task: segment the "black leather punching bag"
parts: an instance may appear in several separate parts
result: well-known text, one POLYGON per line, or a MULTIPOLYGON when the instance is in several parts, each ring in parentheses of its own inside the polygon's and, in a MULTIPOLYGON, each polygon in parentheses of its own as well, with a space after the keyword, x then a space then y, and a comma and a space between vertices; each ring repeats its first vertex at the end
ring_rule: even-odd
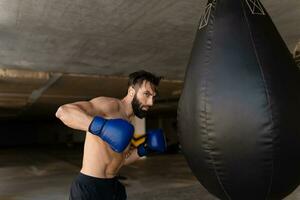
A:
POLYGON ((189 64, 186 71, 183 91, 179 102, 178 113, 179 137, 184 154, 194 174, 206 189, 220 199, 233 200, 251 200, 282 199, 290 193, 298 186, 300 179, 300 122, 299 117, 300 111, 299 102, 300 85, 299 72, 288 49, 261 3, 257 0, 210 0, 200 21, 189 64))

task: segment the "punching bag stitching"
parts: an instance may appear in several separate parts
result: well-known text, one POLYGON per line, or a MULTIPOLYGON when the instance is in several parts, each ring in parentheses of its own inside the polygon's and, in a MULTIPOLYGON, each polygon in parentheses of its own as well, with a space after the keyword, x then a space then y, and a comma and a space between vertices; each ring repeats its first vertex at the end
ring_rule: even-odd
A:
MULTIPOLYGON (((204 117, 205 115, 203 122, 204 120, 204 131, 203 131, 207 136, 208 140, 207 141, 208 147, 209 145, 209 150, 207 151, 212 163, 214 173, 220 186, 228 200, 231 200, 231 198, 227 192, 222 182, 216 166, 216 163, 212 153, 211 153, 213 149, 212 146, 213 146, 209 140, 211 140, 209 135, 208 132, 209 132, 208 125, 209 127, 208 120, 208 116, 207 107, 205 106, 209 105, 207 103, 208 99, 207 90, 207 85, 208 81, 206 81, 206 82, 203 93, 204 95, 204 117)), ((215 10, 214 13, 216 13, 217 7, 217 0, 212 0, 212 8, 213 6, 215 10)), ((211 29, 208 32, 214 33, 214 26, 211 26, 211 29)), ((207 58, 206 62, 210 62, 210 56, 207 56, 207 58)), ((212 48, 213 44, 213 40, 211 40, 210 51, 212 48)), ((212 18, 212 15, 209 17, 212 18)), ((211 20, 214 21, 214 18, 211 20)), ((207 26, 208 29, 210 26, 207 26)), ((208 39, 207 41, 209 41, 208 39)), ((209 53, 208 55, 210 55, 209 53)), ((207 43, 206 44, 207 46, 207 43)), ((206 70, 207 72, 207 69, 206 70)), ((204 76, 205 78, 205 75, 204 76)))
MULTIPOLYGON (((251 43, 255 54, 256 60, 258 64, 260 71, 261 77, 264 84, 266 98, 269 106, 269 112, 271 113, 270 117, 271 125, 272 123, 271 127, 274 127, 274 124, 272 112, 272 108, 270 100, 270 96, 268 92, 268 88, 267 84, 262 67, 257 51, 254 41, 252 33, 249 22, 247 16, 245 12, 244 4, 241 1, 243 13, 249 32, 249 34, 251 39, 251 43)), ((274 170, 274 157, 272 157, 272 167, 270 181, 267 194, 265 198, 266 199, 267 199, 271 191, 272 186, 273 182, 274 170)), ((274 149, 273 144, 272 146, 272 156, 274 153, 274 149)), ((272 139, 272 145, 274 142, 273 137, 271 137, 272 139)))

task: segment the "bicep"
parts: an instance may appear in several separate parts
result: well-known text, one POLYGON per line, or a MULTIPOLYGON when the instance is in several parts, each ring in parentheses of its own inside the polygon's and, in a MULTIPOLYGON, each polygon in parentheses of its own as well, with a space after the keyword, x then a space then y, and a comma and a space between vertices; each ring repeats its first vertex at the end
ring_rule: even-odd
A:
POLYGON ((107 100, 106 98, 99 97, 93 99, 89 101, 80 101, 68 104, 63 105, 63 110, 67 112, 68 113, 72 113, 77 115, 81 113, 85 113, 84 114, 92 117, 97 116, 107 117, 116 113, 118 108, 117 103, 111 100, 107 100))
POLYGON ((78 101, 80 102, 76 102, 68 105, 71 107, 73 107, 73 106, 81 110, 87 114, 91 116, 95 115, 96 112, 94 111, 96 110, 93 104, 89 101, 78 101))
POLYGON ((106 116, 110 116, 116 114, 119 110, 119 104, 114 100, 101 97, 97 97, 99 98, 92 99, 90 102, 93 106, 93 110, 95 113, 95 115, 100 115, 105 117, 106 116))

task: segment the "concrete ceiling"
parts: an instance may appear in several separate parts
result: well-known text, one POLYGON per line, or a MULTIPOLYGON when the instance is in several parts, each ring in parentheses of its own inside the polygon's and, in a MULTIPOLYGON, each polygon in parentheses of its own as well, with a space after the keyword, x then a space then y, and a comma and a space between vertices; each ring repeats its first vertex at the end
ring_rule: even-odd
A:
MULTIPOLYGON (((15 68, 30 69, 41 71, 110 75, 126 75, 130 72, 142 68, 150 70, 171 79, 177 79, 182 80, 192 45, 199 18, 202 13, 206 0, 150 0, 88 0, 0 0, 0 64, 2 68, 15 68)), ((293 49, 300 38, 300 0, 264 0, 262 1, 291 50, 293 49)))
MULTIPOLYGON (((51 106, 56 108, 59 104, 90 98, 101 95, 120 97, 126 89, 125 76, 134 71, 144 69, 163 76, 167 79, 162 87, 162 102, 169 102, 165 99, 178 99, 178 92, 182 86, 182 82, 200 16, 207 0, 163 0, 140 1, 128 0, 38 0, 0 0, 0 67, 3 71, 0 77, 0 117, 15 116, 21 113, 39 113, 45 110, 45 114, 51 106), (177 98, 171 95, 175 91, 177 98)), ((283 1, 279 0, 261 0, 288 46, 292 52, 300 38, 300 0, 283 1)))

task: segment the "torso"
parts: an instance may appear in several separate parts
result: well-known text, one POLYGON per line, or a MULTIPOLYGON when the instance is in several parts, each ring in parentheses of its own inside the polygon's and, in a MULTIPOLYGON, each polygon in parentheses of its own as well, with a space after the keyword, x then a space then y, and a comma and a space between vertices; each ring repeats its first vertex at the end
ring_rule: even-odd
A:
MULTIPOLYGON (((130 143, 123 153, 117 153, 112 150, 109 145, 100 138, 88 132, 87 131, 86 135, 84 147, 83 162, 81 173, 91 176, 102 178, 111 178, 117 175, 118 171, 122 166, 125 160, 125 155, 129 153, 130 143)), ((112 114, 108 113, 106 118, 121 118, 130 122, 130 119, 127 118, 121 104, 120 100, 116 99, 112 99, 120 102, 120 109, 119 113, 112 114)), ((108 98, 109 101, 113 98, 108 98)))

